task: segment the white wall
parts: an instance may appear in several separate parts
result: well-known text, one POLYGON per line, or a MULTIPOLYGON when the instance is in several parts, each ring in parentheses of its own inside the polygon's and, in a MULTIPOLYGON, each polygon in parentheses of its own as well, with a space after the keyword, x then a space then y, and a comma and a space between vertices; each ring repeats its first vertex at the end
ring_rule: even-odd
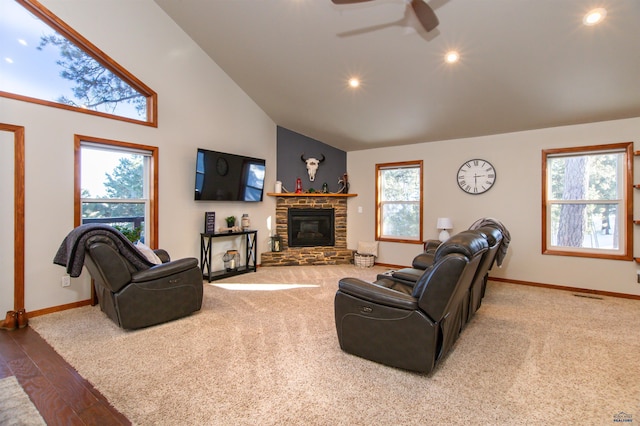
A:
MULTIPOLYGON (((25 205, 25 295, 27 312, 88 299, 90 290, 86 276, 72 280, 71 287, 61 288, 60 281, 65 269, 52 264, 52 260, 62 240, 73 227, 73 136, 78 134, 159 147, 160 170, 159 179, 159 246, 168 250, 173 258, 192 256, 199 258, 199 234, 203 229, 205 211, 215 211, 218 217, 248 213, 259 232, 259 252, 267 250, 266 218, 275 212, 275 202, 267 196, 262 204, 199 202, 193 200, 196 148, 201 147, 267 159, 266 186, 272 189, 275 177, 276 125, 227 75, 150 0, 43 0, 42 4, 158 93, 159 127, 153 128, 12 100, 0 98, 0 122, 25 126, 25 205)), ((216 249, 216 259, 234 243, 229 241, 216 249)))
MULTIPOLYGON (((635 262, 545 255, 541 255, 541 149, 593 145, 640 140, 640 118, 553 128, 473 138, 426 143, 416 145, 349 152, 347 162, 352 192, 359 195, 348 202, 348 246, 354 249, 359 241, 374 241, 374 185, 375 163, 424 159, 424 238, 437 238, 438 232, 435 227, 437 217, 452 217, 456 233, 467 228, 477 219, 488 216, 500 219, 510 231, 512 238, 509 254, 502 269, 494 269, 492 276, 523 281, 640 295, 640 286, 637 282, 637 267, 635 262), (467 195, 458 188, 456 178, 458 168, 465 160, 480 158, 490 161, 497 170, 497 180, 493 188, 483 195, 467 195), (362 206, 364 213, 358 213, 357 206, 362 206)), ((379 248, 378 262, 396 265, 409 265, 414 255, 422 248, 413 244, 381 243, 379 248)), ((634 256, 640 256, 637 248, 634 256)), ((635 230, 636 240, 640 234, 635 230)), ((639 212, 636 206, 636 219, 639 212)))

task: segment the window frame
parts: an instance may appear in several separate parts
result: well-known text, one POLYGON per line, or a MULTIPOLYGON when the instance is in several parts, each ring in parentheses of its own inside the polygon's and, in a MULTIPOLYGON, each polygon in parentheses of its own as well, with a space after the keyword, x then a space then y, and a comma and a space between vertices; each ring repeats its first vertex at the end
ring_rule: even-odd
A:
POLYGON ((4 91, 0 91, 0 97, 13 99, 97 116, 153 127, 158 127, 157 118, 157 93, 151 89, 102 51, 42 5, 36 0, 14 0, 19 4, 43 22, 77 46, 103 66, 146 98, 147 108, 145 121, 94 110, 86 109, 51 101, 4 91))
POLYGON ((146 237, 145 244, 153 249, 158 248, 159 241, 158 234, 158 208, 159 204, 158 195, 159 148, 154 146, 143 145, 127 142, 117 141, 81 135, 74 135, 74 227, 80 226, 82 222, 81 172, 81 150, 83 143, 86 143, 98 146, 103 145, 108 148, 115 149, 122 148, 123 151, 129 150, 138 151, 147 151, 151 153, 149 161, 149 174, 145 178, 149 180, 148 185, 149 211, 149 216, 145 225, 146 237))
POLYGON ((542 254, 616 260, 633 260, 633 157, 633 142, 623 142, 621 143, 607 144, 542 150, 542 188, 541 213, 542 235, 542 254), (609 250, 593 248, 572 248, 572 250, 552 248, 550 238, 551 233, 550 229, 549 210, 554 203, 548 201, 548 158, 563 155, 568 156, 602 154, 615 151, 625 154, 624 168, 621 172, 624 182, 618 182, 622 187, 623 199, 621 203, 620 223, 624 224, 624 233, 620 233, 620 246, 624 245, 619 252, 614 254, 609 250))
POLYGON ((376 164, 375 169, 375 239, 378 241, 417 244, 423 244, 423 212, 424 200, 423 196, 424 180, 424 174, 423 160, 414 160, 410 161, 385 163, 376 164), (381 235, 382 230, 381 221, 383 217, 381 209, 383 204, 381 197, 381 170, 405 169, 407 168, 418 168, 420 185, 419 192, 419 220, 418 218, 419 234, 418 239, 389 238, 381 235))

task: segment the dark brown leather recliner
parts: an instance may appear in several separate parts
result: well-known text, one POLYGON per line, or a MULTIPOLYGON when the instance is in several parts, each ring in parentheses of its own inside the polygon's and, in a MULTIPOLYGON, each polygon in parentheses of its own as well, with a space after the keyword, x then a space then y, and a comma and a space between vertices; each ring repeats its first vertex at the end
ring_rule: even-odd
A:
POLYGON ((430 373, 438 362, 447 354, 458 337, 462 328, 469 291, 477 269, 488 247, 487 240, 477 233, 462 233, 453 236, 436 250, 433 264, 427 268, 414 285, 407 285, 389 278, 382 278, 372 283, 355 278, 342 278, 335 299, 335 323, 340 346, 344 351, 382 364, 423 373, 430 373))
MULTIPOLYGON (((468 322, 479 308, 485 293, 489 270, 493 267, 498 251, 501 247, 503 240, 503 235, 502 230, 495 226, 487 225, 472 230, 462 231, 462 233, 476 233, 482 236, 487 240, 489 248, 484 255, 469 289, 468 302, 466 303, 464 317, 466 317, 464 323, 468 322)), ((378 279, 383 278, 387 278, 406 285, 413 286, 424 272, 429 265, 433 263, 435 253, 433 250, 421 253, 415 257, 410 268, 404 268, 387 273, 378 275, 378 279)))
MULTIPOLYGON (((136 265, 121 254, 113 238, 103 235, 95 235, 88 238, 85 243, 85 254, 84 263, 95 283, 95 288, 101 309, 111 319, 123 329, 135 329, 162 323, 183 317, 199 310, 202 304, 203 290, 203 280, 197 259, 187 258, 171 261, 167 252, 163 250, 155 250, 163 263, 155 266, 146 266, 136 265)), ((125 246, 125 249, 136 250, 133 246, 125 246)))

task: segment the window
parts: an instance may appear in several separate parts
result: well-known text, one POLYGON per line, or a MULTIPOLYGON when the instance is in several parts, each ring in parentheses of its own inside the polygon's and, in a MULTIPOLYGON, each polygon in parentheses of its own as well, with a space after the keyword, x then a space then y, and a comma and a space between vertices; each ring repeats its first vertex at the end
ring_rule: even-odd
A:
POLYGON ((422 243, 422 219, 423 215, 422 184, 423 180, 422 161, 412 161, 408 162, 376 164, 376 239, 382 241, 388 241, 418 243, 422 243))
POLYGON ((3 59, 0 63, 0 96, 142 124, 156 126, 156 94, 87 40, 34 0, 21 0, 13 1, 3 0, 0 18, 0 43, 3 47, 3 59))
POLYGON ((157 247, 157 170, 158 148, 154 147, 106 140, 76 135, 75 145, 76 165, 75 211, 76 215, 76 226, 87 223, 103 223, 111 225, 120 230, 133 241, 139 239, 152 248, 157 247))
POLYGON ((542 205, 543 253, 547 254, 632 260, 632 203, 631 182, 633 174, 632 163, 632 143, 615 144, 573 148, 544 150, 542 154, 543 180, 542 205))
POLYGON ((247 162, 243 168, 243 177, 242 177, 244 192, 242 198, 245 201, 261 201, 263 192, 263 187, 265 171, 265 167, 264 163, 247 162))

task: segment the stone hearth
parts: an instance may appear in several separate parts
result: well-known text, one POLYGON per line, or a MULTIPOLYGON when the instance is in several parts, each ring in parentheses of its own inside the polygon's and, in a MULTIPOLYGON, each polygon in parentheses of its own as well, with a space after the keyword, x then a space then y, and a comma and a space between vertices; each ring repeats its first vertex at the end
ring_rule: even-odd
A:
POLYGON ((275 231, 282 239, 282 252, 265 252, 260 255, 260 266, 322 265, 348 264, 353 262, 353 250, 347 249, 346 240, 347 198, 356 194, 267 194, 277 197, 275 220, 276 224, 275 231), (333 208, 335 213, 334 225, 335 229, 335 246, 289 247, 287 227, 289 208, 298 208, 311 209, 316 208, 328 209, 333 208))

